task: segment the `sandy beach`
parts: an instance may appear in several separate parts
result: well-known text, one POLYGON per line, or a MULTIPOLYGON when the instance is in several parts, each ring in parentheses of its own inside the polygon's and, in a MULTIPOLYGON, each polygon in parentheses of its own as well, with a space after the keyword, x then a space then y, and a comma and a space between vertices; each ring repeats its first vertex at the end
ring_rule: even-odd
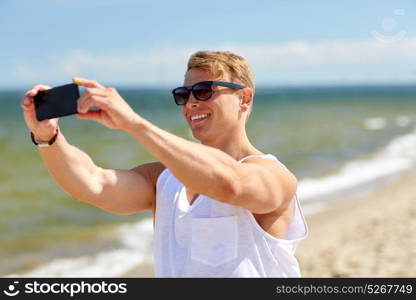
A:
POLYGON ((416 173, 409 173, 375 191, 342 204, 335 206, 327 211, 316 214, 307 218, 310 231, 309 237, 299 245, 297 252, 297 256, 301 266, 302 276, 307 277, 412 277, 416 276, 416 218, 416 173))
MULTIPOLYGON (((297 254, 303 277, 412 277, 416 276, 416 216, 416 172, 395 179, 377 190, 333 206, 327 210, 307 217, 309 228, 309 237, 298 246, 297 254)), ((134 268, 123 276, 127 277, 153 277, 153 263, 149 262, 134 268)))

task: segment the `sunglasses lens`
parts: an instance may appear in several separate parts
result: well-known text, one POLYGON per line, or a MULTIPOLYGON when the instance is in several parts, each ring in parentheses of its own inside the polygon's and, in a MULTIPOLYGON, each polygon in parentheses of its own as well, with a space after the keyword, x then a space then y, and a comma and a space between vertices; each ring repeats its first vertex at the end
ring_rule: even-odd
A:
POLYGON ((200 84, 196 84, 193 88, 193 94, 195 98, 202 101, 210 99, 212 95, 212 89, 210 84, 206 83, 198 83, 200 84))
POLYGON ((191 92, 187 89, 182 87, 180 88, 178 88, 173 91, 173 94, 175 102, 178 105, 184 105, 187 103, 190 93, 191 92))

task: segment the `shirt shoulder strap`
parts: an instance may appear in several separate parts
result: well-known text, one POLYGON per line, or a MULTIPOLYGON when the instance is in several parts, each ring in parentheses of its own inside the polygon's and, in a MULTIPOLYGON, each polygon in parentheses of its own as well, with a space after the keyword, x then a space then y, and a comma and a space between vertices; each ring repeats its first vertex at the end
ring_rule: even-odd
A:
POLYGON ((251 155, 244 157, 237 162, 241 162, 243 161, 250 158, 256 158, 254 157, 260 158, 271 159, 277 161, 279 160, 273 155, 271 154, 266 154, 264 155, 251 155))

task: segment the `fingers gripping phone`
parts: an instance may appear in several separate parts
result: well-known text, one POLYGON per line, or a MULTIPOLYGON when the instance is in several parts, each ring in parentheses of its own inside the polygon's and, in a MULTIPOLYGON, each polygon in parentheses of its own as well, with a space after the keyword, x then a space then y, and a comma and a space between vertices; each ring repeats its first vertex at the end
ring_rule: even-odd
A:
POLYGON ((36 113, 37 120, 40 121, 47 119, 71 115, 77 113, 77 100, 80 96, 79 89, 76 84, 66 84, 68 85, 59 86, 45 91, 41 91, 34 97, 34 101, 36 113))

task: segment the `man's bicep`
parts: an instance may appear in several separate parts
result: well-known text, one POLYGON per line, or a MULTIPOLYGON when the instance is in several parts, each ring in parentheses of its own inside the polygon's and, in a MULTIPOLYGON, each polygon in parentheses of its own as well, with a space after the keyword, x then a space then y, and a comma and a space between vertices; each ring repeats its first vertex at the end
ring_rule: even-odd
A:
POLYGON ((152 209, 155 198, 155 188, 157 179, 162 170, 160 162, 144 164, 129 170, 103 170, 103 195, 101 203, 98 206, 108 211, 119 214, 130 214, 152 209))

